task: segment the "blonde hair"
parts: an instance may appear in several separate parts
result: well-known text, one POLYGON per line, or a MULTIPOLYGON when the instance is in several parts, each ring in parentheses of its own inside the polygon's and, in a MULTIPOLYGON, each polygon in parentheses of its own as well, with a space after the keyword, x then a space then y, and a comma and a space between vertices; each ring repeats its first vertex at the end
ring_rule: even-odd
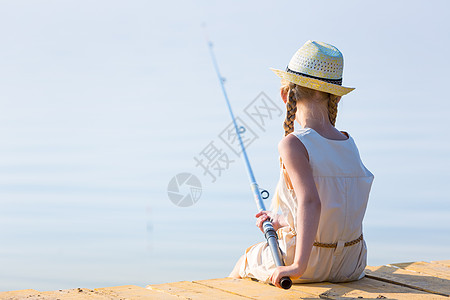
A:
MULTIPOLYGON (((328 93, 315 90, 297 85, 284 79, 280 82, 282 83, 281 89, 283 93, 287 95, 286 108, 286 117, 283 123, 284 133, 285 137, 294 131, 294 122, 296 118, 297 106, 297 102, 301 99, 312 99, 316 93, 320 93, 320 98, 326 100, 327 98, 328 117, 330 122, 334 127, 336 122, 337 112, 338 96, 328 93)), ((277 211, 279 207, 279 202, 278 195, 276 192, 275 195, 272 199, 271 208, 272 211, 277 211)), ((287 184, 292 186, 290 180, 280 157, 280 166, 284 169, 283 171, 287 184)))
POLYGON ((320 93, 322 99, 328 99, 327 103, 328 109, 328 116, 331 124, 335 126, 336 119, 337 115, 337 104, 338 96, 328 93, 323 92, 300 86, 288 81, 283 79, 281 89, 285 95, 287 93, 286 110, 286 117, 283 125, 285 132, 285 137, 289 134, 294 131, 294 123, 297 110, 297 103, 299 99, 311 99, 315 93, 320 93))

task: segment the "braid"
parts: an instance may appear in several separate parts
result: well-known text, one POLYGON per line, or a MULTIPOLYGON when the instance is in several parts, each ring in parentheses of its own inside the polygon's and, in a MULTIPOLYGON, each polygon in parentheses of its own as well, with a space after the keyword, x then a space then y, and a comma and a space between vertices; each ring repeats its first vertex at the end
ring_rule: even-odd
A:
POLYGON ((287 96, 286 106, 287 110, 286 113, 286 117, 283 125, 285 132, 285 137, 289 134, 294 131, 294 123, 296 115, 297 108, 296 85, 292 83, 285 87, 288 89, 287 96))
MULTIPOLYGON (((299 91, 297 90, 298 86, 293 83, 288 82, 284 81, 284 86, 283 84, 282 89, 285 93, 287 90, 286 113, 286 117, 283 125, 285 132, 285 136, 289 135, 290 133, 294 131, 294 122, 296 117, 297 107, 297 99, 299 91)), ((273 212, 277 212, 280 205, 280 201, 277 193, 272 199, 271 207, 270 208, 273 212)), ((289 176, 287 172, 280 156, 280 166, 283 170, 283 174, 285 177, 286 182, 291 182, 289 176)))
MULTIPOLYGON (((282 80, 282 90, 287 93, 286 110, 286 117, 283 125, 285 132, 285 136, 291 133, 294 129, 294 125, 295 117, 297 110, 297 102, 299 98, 311 98, 316 91, 308 88, 302 87, 290 82, 282 80)), ((338 96, 332 94, 321 92, 324 95, 321 97, 328 97, 328 104, 327 102, 328 114, 329 120, 332 125, 335 126, 337 116, 337 112, 338 96)))
POLYGON ((334 127, 335 125, 337 114, 337 102, 338 96, 331 94, 329 94, 328 109, 329 120, 334 127))

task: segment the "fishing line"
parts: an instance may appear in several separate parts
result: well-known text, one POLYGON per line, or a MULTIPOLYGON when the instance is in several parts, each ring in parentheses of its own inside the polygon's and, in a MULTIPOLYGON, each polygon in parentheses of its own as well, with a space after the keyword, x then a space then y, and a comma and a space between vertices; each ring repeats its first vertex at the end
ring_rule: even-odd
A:
MULTIPOLYGON (((227 105, 239 142, 243 155, 245 164, 251 187, 257 207, 259 211, 264 211, 266 210, 261 193, 265 192, 268 198, 268 192, 264 190, 265 191, 260 192, 260 188, 259 188, 253 173, 246 150, 241 137, 241 133, 243 133, 247 130, 242 126, 238 126, 232 110, 230 102, 228 98, 224 84, 224 79, 221 75, 214 53, 213 44, 208 37, 206 29, 206 24, 201 24, 204 29, 205 36, 213 64, 220 83, 221 88, 226 101, 227 105)), ((269 220, 263 221, 263 229, 265 237, 270 249, 276 266, 283 266, 285 265, 283 261, 281 251, 278 244, 278 238, 273 226, 269 220)), ((292 280, 288 277, 283 277, 280 281, 280 286, 285 289, 289 289, 292 285, 292 280)))

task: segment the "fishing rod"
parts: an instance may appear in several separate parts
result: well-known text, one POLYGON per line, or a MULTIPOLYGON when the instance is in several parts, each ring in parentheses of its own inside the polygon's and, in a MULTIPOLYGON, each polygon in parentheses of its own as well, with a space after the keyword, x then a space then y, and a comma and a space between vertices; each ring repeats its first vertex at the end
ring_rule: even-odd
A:
MULTIPOLYGON (((217 75, 231 116, 243 155, 251 187, 257 207, 260 212, 266 210, 261 194, 250 164, 246 150, 241 137, 241 133, 245 132, 245 126, 238 127, 237 123, 232 110, 224 85, 224 78, 221 76, 216 59, 214 54, 212 41, 210 41, 206 32, 206 27, 203 23, 203 27, 205 30, 205 36, 214 66, 217 75)), ((276 266, 285 266, 282 256, 278 243, 278 238, 275 230, 270 220, 265 220, 262 225, 265 237, 270 249, 276 266)), ((288 277, 282 277, 280 280, 280 286, 284 289, 289 289, 292 285, 292 280, 288 277)))

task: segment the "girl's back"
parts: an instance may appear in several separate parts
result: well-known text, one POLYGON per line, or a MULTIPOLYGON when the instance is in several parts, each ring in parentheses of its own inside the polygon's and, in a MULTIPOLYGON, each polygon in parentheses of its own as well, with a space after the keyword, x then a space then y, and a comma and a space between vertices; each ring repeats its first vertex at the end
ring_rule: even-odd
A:
POLYGON ((265 220, 270 220, 277 231, 279 245, 283 255, 285 266, 275 266, 270 250, 264 241, 247 248, 229 276, 237 278, 252 277, 264 281, 270 281, 280 288, 280 278, 289 277, 295 282, 333 281, 338 282, 353 280, 361 278, 366 264, 367 248, 362 235, 362 223, 374 175, 361 162, 358 149, 350 135, 338 131, 335 127, 338 104, 343 96, 355 89, 343 86, 343 55, 334 45, 316 41, 307 41, 293 56, 285 70, 272 69, 281 79, 280 95, 286 106, 286 117, 283 124, 284 136, 278 146, 281 164, 279 181, 273 203, 279 203, 283 216, 278 215, 273 211, 262 211, 257 214, 257 225, 263 231, 262 225, 265 220), (298 122, 303 129, 294 131, 294 121, 298 122))
MULTIPOLYGON (((366 249, 365 244, 362 240, 362 223, 373 178, 373 174, 365 167, 360 158, 358 149, 352 137, 348 135, 348 140, 332 140, 323 137, 312 128, 305 128, 290 133, 300 139, 307 151, 314 179, 321 201, 321 208, 320 219, 315 241, 308 264, 308 269, 298 282, 327 280, 332 281, 343 281, 357 279, 366 265, 366 249), (344 259, 347 264, 341 264, 344 259)), ((278 188, 278 199, 282 213, 288 222, 290 229, 295 235, 297 208, 297 200, 288 175, 283 171, 278 188)), ((294 243, 286 241, 284 245, 288 246, 294 243)), ((292 249, 286 249, 286 253, 293 253, 292 249)), ((291 257, 286 257, 287 261, 291 261, 291 257)))

